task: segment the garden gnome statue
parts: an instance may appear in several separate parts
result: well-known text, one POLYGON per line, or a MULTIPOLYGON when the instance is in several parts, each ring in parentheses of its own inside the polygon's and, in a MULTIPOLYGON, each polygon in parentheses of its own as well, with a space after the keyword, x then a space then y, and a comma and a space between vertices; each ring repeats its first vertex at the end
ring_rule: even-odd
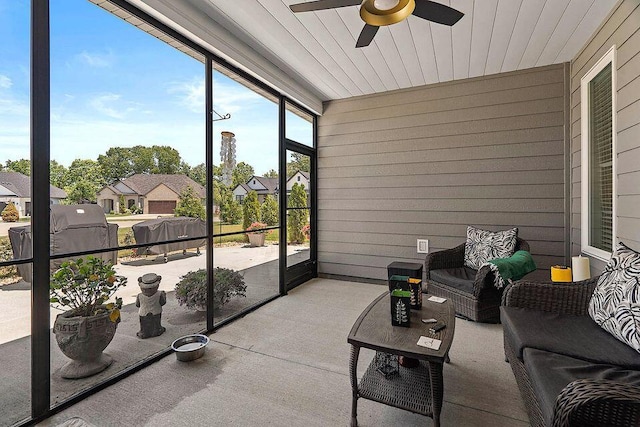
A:
POLYGON ((162 277, 152 273, 148 273, 138 278, 138 283, 142 292, 136 296, 136 307, 139 307, 140 330, 137 334, 138 337, 143 339, 161 335, 166 329, 161 326, 162 306, 166 304, 166 295, 165 291, 158 291, 159 285, 162 277))

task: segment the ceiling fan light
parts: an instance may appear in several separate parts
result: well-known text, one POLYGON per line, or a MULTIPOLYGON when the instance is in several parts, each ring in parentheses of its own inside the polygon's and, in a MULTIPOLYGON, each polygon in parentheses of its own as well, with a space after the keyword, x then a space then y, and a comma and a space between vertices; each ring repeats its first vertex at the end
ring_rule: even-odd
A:
POLYGON ((415 0, 365 0, 360 9, 361 18, 368 24, 372 26, 385 26, 394 24, 402 21, 412 14, 415 8, 415 0), (386 8, 390 6, 392 8, 386 8))
POLYGON ((398 5, 399 1, 400 0, 374 0, 373 3, 375 7, 379 10, 388 10, 392 9, 398 5))

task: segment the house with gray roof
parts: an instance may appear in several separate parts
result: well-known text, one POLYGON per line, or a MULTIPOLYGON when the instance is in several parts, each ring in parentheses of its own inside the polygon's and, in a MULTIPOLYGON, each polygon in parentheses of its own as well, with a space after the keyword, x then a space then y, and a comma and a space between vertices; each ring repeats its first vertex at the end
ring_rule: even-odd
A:
MULTIPOLYGON (((18 172, 9 171, 7 172, 0 172, 0 213, 8 203, 13 203, 16 207, 21 217, 31 215, 31 181, 30 177, 18 172)), ((65 199, 67 195, 65 191, 50 184, 49 188, 50 198, 50 204, 59 204, 61 200, 65 199)))
POLYGON ((173 214, 180 194, 189 186, 193 189, 200 199, 204 200, 206 196, 206 191, 204 187, 186 175, 180 174, 136 174, 116 182, 101 189, 97 194, 97 202, 106 212, 120 213, 120 196, 124 198, 125 205, 129 209, 135 208, 149 214, 173 214))
POLYGON ((251 191, 256 191, 260 203, 264 202, 267 194, 277 198, 278 182, 278 178, 269 178, 253 175, 246 183, 237 185, 233 190, 234 197, 238 202, 242 202, 245 196, 251 191))

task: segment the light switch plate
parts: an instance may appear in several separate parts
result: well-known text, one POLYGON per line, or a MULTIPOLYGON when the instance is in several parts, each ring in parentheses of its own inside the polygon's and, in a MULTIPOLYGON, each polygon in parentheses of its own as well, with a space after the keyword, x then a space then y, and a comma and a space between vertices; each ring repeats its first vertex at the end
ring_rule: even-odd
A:
POLYGON ((417 239, 417 253, 425 253, 425 254, 429 252, 429 240, 427 239, 417 239))

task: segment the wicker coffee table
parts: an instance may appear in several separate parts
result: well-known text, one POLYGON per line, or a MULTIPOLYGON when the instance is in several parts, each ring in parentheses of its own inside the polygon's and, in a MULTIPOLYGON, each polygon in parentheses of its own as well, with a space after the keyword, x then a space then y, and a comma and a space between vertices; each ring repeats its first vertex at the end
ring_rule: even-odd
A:
POLYGON ((425 296, 421 310, 411 310, 410 328, 391 325, 390 302, 389 292, 385 292, 371 303, 363 312, 355 323, 348 337, 348 343, 351 344, 350 375, 352 390, 352 412, 351 427, 357 426, 357 398, 364 398, 413 412, 432 417, 436 426, 440 425, 439 419, 443 401, 443 365, 448 359, 448 353, 453 339, 455 326, 455 309, 450 300, 440 303, 428 301, 429 294, 425 296), (399 373, 386 377, 377 369, 376 358, 372 361, 359 383, 356 377, 359 354, 362 347, 390 354, 408 357, 419 360, 419 366, 412 368, 399 367, 399 373), (421 335, 442 340, 440 348, 436 351, 416 345, 421 335), (446 323, 447 327, 435 334, 429 332, 430 325, 420 322, 424 318, 435 318, 446 323))

